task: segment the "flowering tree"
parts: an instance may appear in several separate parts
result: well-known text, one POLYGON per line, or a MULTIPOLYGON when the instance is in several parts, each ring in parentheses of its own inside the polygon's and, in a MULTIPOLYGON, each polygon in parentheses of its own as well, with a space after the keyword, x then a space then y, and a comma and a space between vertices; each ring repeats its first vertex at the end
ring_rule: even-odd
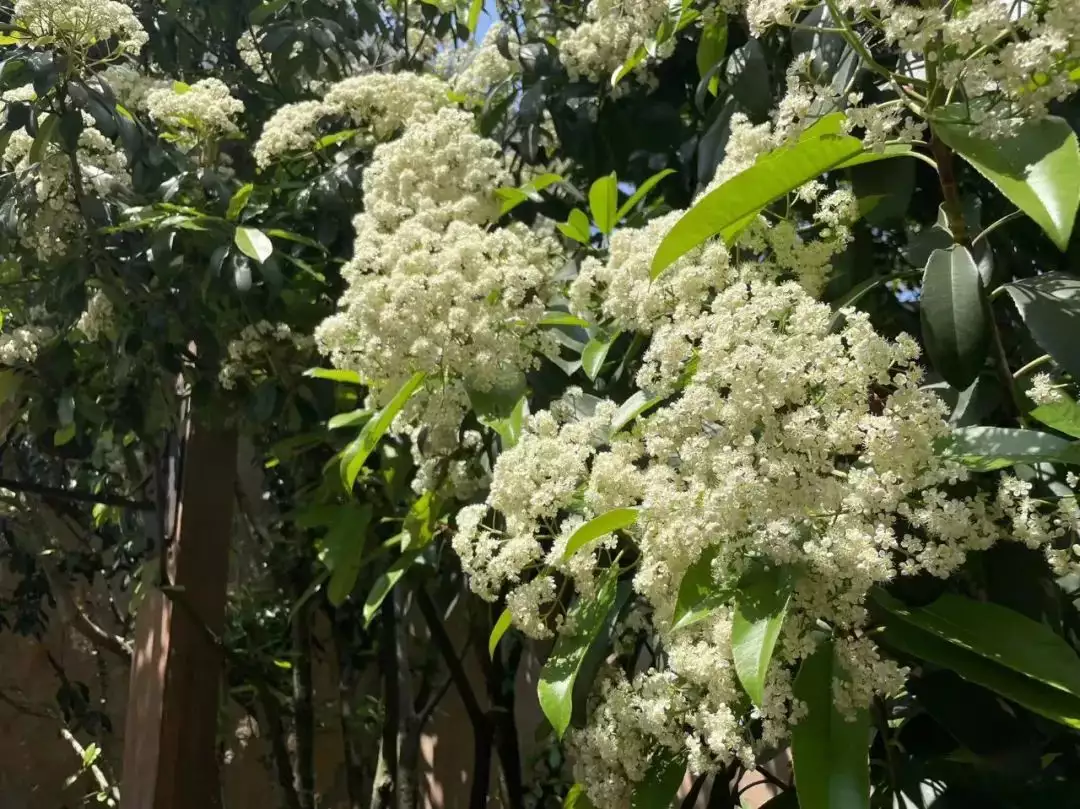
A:
MULTIPOLYGON (((6 367, 9 455, 38 480, 11 494, 12 521, 28 526, 28 495, 63 496, 74 479, 98 507, 66 515, 117 536, 127 571, 146 557, 146 520, 126 519, 103 490, 133 492, 159 469, 184 399, 206 423, 233 425, 256 442, 274 514, 260 527, 271 590, 255 592, 236 639, 289 635, 300 652, 315 604, 327 609, 346 652, 378 645, 384 657, 385 728, 407 727, 413 738, 373 793, 415 800, 417 735, 433 705, 427 699, 398 715, 400 621, 414 603, 474 726, 473 806, 484 806, 494 743, 512 806, 525 805, 512 715, 497 676, 520 651, 519 636, 552 641, 536 695, 579 781, 566 800, 600 807, 667 806, 688 771, 697 796, 708 776, 717 805, 735 805, 742 776, 790 744, 796 778, 775 801, 817 807, 926 804, 938 797, 1003 805, 1057 796, 1078 755, 1071 735, 1080 722, 1077 571, 1075 328, 1080 280, 1067 274, 1080 195, 1075 93, 1080 77, 1080 8, 1074 0, 1039 2, 609 2, 573 3, 333 2, 199 3, 21 0, 9 11, 3 68, 6 296, 0 355, 6 367), (489 694, 474 694, 441 617, 463 574, 478 600, 489 694), (478 20, 498 16, 479 43, 478 20)), ((303 734, 295 756, 279 755, 289 805, 315 804, 303 734)), ((311 704, 302 664, 293 680, 296 723, 311 704)), ((272 654, 230 668, 271 683, 272 654)))

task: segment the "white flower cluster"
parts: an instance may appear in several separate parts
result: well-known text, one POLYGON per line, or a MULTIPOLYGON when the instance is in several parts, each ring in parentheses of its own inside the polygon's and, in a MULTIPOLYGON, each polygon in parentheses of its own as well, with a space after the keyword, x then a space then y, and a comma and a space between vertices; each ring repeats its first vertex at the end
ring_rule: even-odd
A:
POLYGON ((904 335, 892 342, 877 335, 864 314, 849 311, 843 329, 833 332, 834 313, 797 283, 778 281, 769 261, 734 265, 724 247, 715 242, 683 258, 650 284, 648 262, 670 223, 664 218, 636 231, 613 234, 608 262, 586 266, 572 298, 588 306, 599 292, 604 313, 624 326, 652 334, 636 381, 640 388, 669 396, 667 402, 618 435, 611 436, 612 402, 584 406, 579 392, 529 419, 523 438, 497 460, 487 500, 460 511, 454 545, 475 591, 489 600, 504 593, 516 627, 539 638, 558 630, 556 574, 565 576, 588 598, 615 545, 611 535, 565 559, 566 540, 584 521, 615 508, 638 507, 638 521, 628 530, 641 556, 635 561, 634 589, 649 607, 652 636, 665 651, 666 665, 630 676, 612 673, 586 728, 573 736, 579 777, 597 806, 628 806, 630 785, 641 778, 657 743, 687 757, 693 772, 704 772, 733 757, 753 758, 747 701, 733 675, 730 605, 692 626, 671 630, 680 583, 691 566, 707 564, 718 589, 756 570, 781 567, 795 577, 792 602, 764 699, 753 716, 763 721, 763 746, 782 742, 802 709, 791 696, 792 671, 817 645, 812 631, 823 622, 833 628, 838 654, 849 676, 839 687, 839 704, 849 710, 902 685, 904 673, 861 635, 867 591, 900 575, 949 576, 969 554, 1007 537, 1044 550, 1058 570, 1075 569, 1077 554, 1057 548, 1067 526, 1077 522, 1075 501, 1049 516, 1029 497, 1030 485, 1008 478, 996 496, 958 491, 968 471, 935 453, 935 442, 949 433, 942 402, 921 386, 918 343, 904 335))
POLYGON ((216 139, 239 134, 236 118, 244 112, 244 103, 233 96, 228 86, 217 78, 204 78, 190 85, 177 84, 171 87, 152 90, 146 95, 146 107, 151 117, 159 123, 178 129, 188 130, 201 136, 216 139))
POLYGON ((460 422, 469 405, 468 389, 483 391, 513 386, 535 362, 536 351, 553 350, 537 328, 553 279, 565 263, 555 236, 517 224, 493 228, 501 210, 493 190, 511 181, 498 145, 476 134, 471 113, 444 107, 425 119, 412 118, 400 138, 377 146, 363 179, 365 210, 355 218, 356 239, 353 258, 341 270, 348 285, 337 311, 316 330, 317 343, 337 367, 354 368, 373 383, 376 399, 386 399, 416 371, 430 375, 423 395, 414 398, 401 421, 426 427, 422 453, 427 458, 457 447, 460 422))
POLYGON ((117 35, 120 51, 136 55, 148 41, 148 36, 130 6, 117 0, 15 0, 14 17, 36 36, 53 37, 73 49, 83 50, 117 35))
MULTIPOLYGON (((606 83, 614 72, 654 35, 668 13, 668 3, 664 0, 590 0, 586 11, 588 19, 574 27, 563 30, 559 36, 559 55, 572 80, 583 78, 600 83, 606 83)), ((673 37, 659 48, 655 58, 664 58, 672 52, 675 43, 673 37)), ((635 68, 634 75, 643 75, 646 66, 642 63, 635 68)))
POLYGON ((53 330, 48 326, 19 326, 12 331, 0 333, 0 365, 9 366, 29 364, 35 361, 38 355, 39 346, 54 336, 53 330))
MULTIPOLYGON (((32 214, 20 220, 20 233, 23 243, 43 261, 66 252, 74 246, 74 235, 86 226, 76 201, 77 197, 69 156, 56 144, 48 144, 43 151, 31 185, 35 204, 32 214)), ((84 127, 79 136, 76 155, 85 189, 91 189, 102 197, 130 185, 126 156, 115 144, 94 127, 93 118, 85 111, 82 115, 84 127)), ((34 139, 23 130, 13 132, 3 156, 3 163, 19 174, 32 169, 30 155, 34 139)))
POLYGON ((103 291, 97 290, 88 302, 86 310, 82 313, 76 324, 76 328, 83 333, 89 341, 95 342, 103 336, 109 336, 115 328, 115 312, 112 303, 103 291))
POLYGON ((483 105, 490 91, 498 87, 521 72, 521 67, 516 58, 518 45, 512 36, 509 40, 509 51, 514 58, 508 59, 499 50, 497 43, 504 24, 499 22, 492 25, 481 44, 466 55, 462 64, 462 55, 455 54, 455 70, 449 80, 450 86, 455 95, 467 106, 476 107, 483 105))
MULTIPOLYGON (((314 347, 314 338, 294 333, 285 323, 274 324, 264 320, 244 328, 237 339, 230 341, 227 347, 227 358, 219 372, 219 382, 225 390, 234 390, 239 382, 256 380, 263 377, 269 372, 280 374, 279 363, 291 367, 298 364, 298 355, 308 355, 314 347)), ((307 361, 306 356, 299 359, 299 364, 303 366, 307 361)))
MULTIPOLYGON (((842 0, 838 9, 876 30, 876 40, 905 52, 906 71, 916 78, 924 78, 926 62, 934 62, 938 77, 949 87, 962 91, 969 102, 984 99, 994 102, 974 109, 985 116, 980 128, 989 135, 1009 133, 1021 120, 1045 115, 1050 102, 1063 99, 1080 88, 1080 75, 1074 70, 1080 55, 1080 0, 1005 3, 1000 0, 975 0, 959 12, 947 6, 910 4, 893 0, 842 0)), ((887 132, 890 138, 906 139, 914 135, 913 123, 901 108, 877 107, 862 108, 850 118, 867 117, 863 125, 879 142, 887 132)), ((750 0, 744 9, 752 32, 759 34, 772 25, 790 25, 803 6, 790 0, 750 0)), ((819 86, 813 89, 817 97, 837 96, 837 87, 819 86)))
POLYGON ((328 119, 345 119, 342 128, 355 127, 361 129, 376 141, 383 141, 394 136, 411 120, 425 120, 450 103, 448 85, 434 76, 404 72, 394 74, 372 73, 348 78, 331 86, 321 100, 284 105, 270 118, 254 148, 254 155, 259 166, 263 167, 292 152, 300 152, 312 149, 320 137, 319 122, 328 119))
POLYGON ((151 77, 126 64, 112 64, 95 75, 97 82, 106 84, 120 103, 131 112, 145 112, 147 107, 147 99, 152 91, 172 88, 172 82, 151 77))

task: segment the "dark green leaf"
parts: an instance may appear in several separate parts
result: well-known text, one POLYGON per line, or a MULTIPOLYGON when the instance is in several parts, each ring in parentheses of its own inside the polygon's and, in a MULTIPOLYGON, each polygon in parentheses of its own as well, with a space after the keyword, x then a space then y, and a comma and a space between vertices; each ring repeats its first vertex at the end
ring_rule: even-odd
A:
POLYGON ((325 550, 323 560, 330 572, 327 596, 333 606, 340 606, 354 589, 361 566, 372 512, 370 504, 351 504, 338 508, 335 520, 323 543, 325 550))
POLYGON ((985 363, 989 334, 979 270, 970 253, 965 247, 957 245, 948 250, 936 250, 931 255, 925 269, 920 304, 924 341, 933 366, 949 384, 958 389, 966 389, 974 380, 985 363))
POLYGON ((874 601, 886 611, 882 639, 891 646, 954 671, 962 677, 992 690, 1048 718, 1074 728, 1080 728, 1080 658, 1067 642, 1045 625, 999 605, 971 600, 958 595, 946 594, 927 607, 910 609, 881 591, 874 591, 874 601))
POLYGON ((686 762, 667 748, 661 747, 653 751, 648 768, 643 779, 635 783, 631 798, 630 809, 667 809, 675 798, 686 771, 686 762))
POLYGON ((848 721, 835 707, 833 697, 833 681, 843 676, 842 668, 836 659, 831 641, 824 641, 802 664, 793 688, 794 696, 805 704, 808 712, 793 728, 791 745, 796 787, 800 809, 870 809, 869 753, 869 711, 865 708, 858 711, 853 721, 848 721))
POLYGON ((1071 463, 1080 463, 1080 445, 1049 433, 1025 429, 978 426, 958 429, 953 432, 949 440, 940 447, 942 456, 954 458, 977 471, 992 471, 1022 463, 1033 464, 1048 462, 1071 463))
POLYGON ((696 55, 696 61, 700 77, 704 79, 712 74, 708 82, 708 91, 714 96, 718 94, 719 78, 713 69, 723 58, 726 52, 728 35, 728 23, 726 14, 718 10, 717 17, 714 21, 703 26, 696 55))
POLYGON ((1005 286, 1035 342, 1076 379, 1080 381, 1080 342, 1077 337, 1080 320, 1080 278, 1062 272, 1054 272, 1013 282, 1005 286))
POLYGON ((1061 251, 1067 249, 1080 201, 1080 149, 1076 135, 1068 122, 1052 115, 1019 123, 1008 137, 992 138, 979 134, 969 121, 970 109, 967 104, 955 104, 938 110, 932 125, 933 134, 958 153, 997 188, 1001 193, 1039 225, 1061 251))
POLYGON ((1030 411, 1028 415, 1053 429, 1076 438, 1080 438, 1080 405, 1075 400, 1063 393, 1059 393, 1060 399, 1052 403, 1040 405, 1030 411))
POLYGON ((740 581, 735 600, 731 639, 735 670, 740 682, 756 706, 761 707, 768 668, 785 618, 793 583, 788 569, 774 565, 770 567, 757 567, 747 572, 740 581))
POLYGON ((254 189, 253 185, 249 183, 244 185, 235 192, 230 200, 228 207, 226 216, 227 220, 232 221, 238 219, 244 208, 254 189))
POLYGON ((38 130, 30 149, 28 158, 30 165, 40 163, 47 145, 52 142, 57 132, 60 117, 51 113, 39 121, 38 130))

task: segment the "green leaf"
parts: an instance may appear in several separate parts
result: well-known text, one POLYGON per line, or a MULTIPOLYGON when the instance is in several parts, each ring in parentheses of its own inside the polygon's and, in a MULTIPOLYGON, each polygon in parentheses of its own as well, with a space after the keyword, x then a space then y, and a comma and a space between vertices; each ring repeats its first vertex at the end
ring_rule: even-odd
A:
POLYGON ((590 241, 591 235, 590 225, 588 217, 583 210, 575 208, 571 212, 566 223, 558 223, 558 227, 561 232, 569 238, 584 244, 588 245, 590 241))
POLYGON ((978 134, 969 120, 970 110, 966 104, 955 104, 939 109, 932 125, 933 134, 959 154, 998 189, 1002 194, 1038 224, 1060 250, 1066 250, 1080 203, 1080 146, 1070 124, 1062 118, 1051 116, 1021 122, 1008 137, 990 138, 978 134))
POLYGON ((587 321, 570 313, 555 311, 550 311, 545 313, 538 323, 539 326, 576 326, 584 328, 588 328, 591 324, 587 321))
POLYGON ((1077 339, 1077 324, 1080 319, 1080 278, 1061 272, 1053 272, 1013 282, 1003 287, 1012 299, 1035 342, 1076 379, 1080 381, 1080 343, 1077 339))
POLYGON ((770 567, 755 567, 742 577, 736 595, 731 637, 734 665, 739 680, 755 705, 761 708, 764 688, 770 662, 785 619, 793 585, 789 569, 774 565, 770 567))
POLYGON ((680 585, 672 618, 672 631, 688 627, 703 620, 731 599, 734 590, 726 583, 718 584, 714 579, 712 567, 721 550, 720 545, 715 545, 705 551, 698 560, 691 564, 684 574, 680 585))
POLYGON ((653 752, 648 768, 643 779, 635 783, 629 809, 667 809, 674 799, 683 780, 686 770, 686 761, 665 747, 660 747, 653 752))
POLYGON ((617 70, 613 72, 610 82, 612 87, 616 86, 622 79, 637 67, 646 57, 648 53, 644 45, 637 48, 620 66, 617 70))
POLYGON ((1041 405, 1031 410, 1028 415, 1053 429, 1076 438, 1080 438, 1080 405, 1075 400, 1063 393, 1059 393, 1060 399, 1053 403, 1041 405))
POLYGON ((613 566, 604 571, 596 596, 586 599, 579 598, 568 612, 570 631, 559 635, 552 651, 541 670, 537 688, 540 705, 546 717, 560 739, 568 728, 573 714, 574 685, 590 648, 600 639, 611 615, 618 610, 618 582, 619 568, 613 566))
POLYGON ((363 385, 364 381, 358 373, 350 370, 337 369, 313 368, 305 371, 303 376, 310 378, 322 379, 341 383, 357 385, 363 385))
POLYGON ((512 616, 509 609, 504 609, 497 620, 490 634, 488 645, 489 657, 493 659, 495 654, 496 649, 501 639, 510 628, 512 624, 512 616))
POLYGON ((639 416, 664 400, 666 396, 653 396, 643 391, 637 391, 620 406, 613 417, 611 431, 612 435, 619 432, 639 416))
POLYGON ((909 608, 880 591, 874 591, 874 601, 887 612, 881 636, 885 643, 912 655, 952 670, 962 677, 985 687, 1041 715, 1070 727, 1080 728, 1080 658, 1067 642, 1045 625, 1002 606, 947 594, 924 608, 909 608))
POLYGON ((403 384, 390 402, 373 418, 367 422, 356 439, 348 445, 342 454, 340 465, 342 481, 347 491, 351 491, 357 477, 367 458, 383 436, 396 416, 424 381, 425 373, 418 372, 403 384))
POLYGON ((354 588, 362 564, 368 528, 372 512, 370 504, 352 504, 340 507, 334 522, 323 543, 326 550, 323 560, 330 572, 327 596, 332 605, 339 606, 345 601, 354 588))
POLYGON ((268 0, 258 6, 250 12, 249 17, 252 24, 259 25, 289 4, 290 0, 268 0))
POLYGON ((1080 464, 1080 445, 1051 434, 1034 430, 980 426, 955 429, 949 439, 938 450, 944 457, 954 458, 977 471, 991 471, 1019 464, 1035 464, 1049 462, 1080 464))
POLYGON ((478 420, 484 425, 494 430, 500 436, 503 451, 510 449, 517 444, 524 426, 524 420, 528 412, 528 405, 527 396, 522 395, 514 406, 511 412, 505 417, 494 417, 477 414, 478 420))
POLYGON ((39 121, 37 133, 32 143, 28 156, 29 165, 40 163, 47 145, 52 142, 57 131, 60 119, 58 115, 51 114, 44 117, 39 121))
POLYGON ((837 710, 833 701, 833 681, 844 674, 836 658, 831 641, 824 641, 802 664, 793 688, 795 698, 805 703, 808 713, 793 728, 791 745, 796 788, 800 809, 870 809, 869 756, 869 712, 864 708, 858 711, 854 720, 849 722, 837 710))
POLYGON ((905 144, 891 144, 884 147, 881 151, 867 150, 839 164, 835 168, 842 169, 899 157, 910 156, 913 150, 912 146, 905 144))
POLYGON ((719 87, 719 77, 713 69, 718 62, 724 57, 726 51, 728 35, 728 23, 726 14, 718 11, 716 20, 703 26, 696 54, 696 61, 700 77, 704 78, 712 72, 708 85, 708 91, 716 97, 719 87))
POLYGON ((470 34, 474 34, 476 30, 481 12, 484 6, 484 0, 473 0, 470 4, 467 20, 467 27, 470 34))
POLYGON ((363 612, 365 626, 369 625, 377 613, 382 603, 416 560, 419 553, 414 551, 403 554, 383 573, 378 577, 365 601, 363 612))
POLYGON ((615 219, 616 222, 620 221, 631 212, 638 203, 661 181, 669 175, 676 173, 674 169, 664 169, 650 177, 641 184, 624 204, 618 209, 615 219))
POLYGON ((920 304, 924 342, 934 367, 950 385, 960 390, 967 388, 974 380, 985 363, 989 333, 980 277, 976 263, 965 247, 957 245, 947 250, 935 250, 930 256, 925 269, 920 304))
POLYGON ((758 158, 753 166, 725 182, 700 200, 682 216, 661 242, 652 263, 651 274, 655 278, 676 260, 718 234, 728 241, 756 216, 763 207, 862 152, 862 140, 841 133, 844 116, 839 112, 823 118, 807 129, 794 144, 781 147, 758 158))
POLYGON ((563 179, 560 175, 548 173, 539 176, 530 182, 518 187, 502 187, 495 189, 495 194, 503 200, 500 210, 500 214, 505 214, 528 200, 540 201, 539 191, 563 179))
POLYGON ((594 381, 600 373, 611 348, 622 332, 616 332, 608 338, 592 338, 582 351, 581 356, 582 367, 589 379, 594 381))
POLYGON ((372 411, 362 408, 345 413, 337 414, 329 419, 327 423, 327 429, 331 431, 351 427, 356 427, 364 423, 370 419, 372 415, 372 411))
POLYGON ((250 258, 262 263, 266 261, 272 254, 274 249, 271 239, 259 229, 244 226, 240 226, 235 230, 234 242, 241 251, 250 258))
POLYGON ((229 203, 226 215, 227 221, 234 221, 239 217, 247 203, 254 189, 253 184, 249 183, 243 186, 234 193, 229 203))
POLYGON ((526 380, 523 374, 519 374, 513 379, 503 383, 499 386, 483 391, 470 387, 466 390, 472 409, 482 421, 486 419, 490 420, 503 419, 510 417, 526 392, 526 380))
POLYGON ((438 527, 442 503, 436 496, 434 492, 429 490, 425 492, 413 502, 404 520, 404 526, 405 532, 402 538, 402 550, 420 550, 426 547, 433 541, 438 527))
POLYGON ((588 521, 578 528, 569 538, 562 557, 563 561, 568 561, 583 547, 601 537, 632 525, 637 521, 639 513, 638 508, 617 508, 608 511, 588 521))
POLYGON ((616 175, 614 172, 609 175, 596 180, 592 185, 589 192, 589 202, 593 220, 599 230, 605 234, 610 234, 614 228, 617 221, 616 217, 618 192, 616 175))
POLYGON ((76 437, 76 427, 74 423, 70 423, 54 431, 53 447, 61 447, 71 442, 76 437))

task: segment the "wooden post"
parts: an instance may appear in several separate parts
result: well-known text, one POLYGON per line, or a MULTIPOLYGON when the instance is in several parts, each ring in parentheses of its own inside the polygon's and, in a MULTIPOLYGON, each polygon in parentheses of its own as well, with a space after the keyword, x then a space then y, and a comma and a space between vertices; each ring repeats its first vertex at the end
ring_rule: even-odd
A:
POLYGON ((126 720, 121 809, 220 809, 221 791, 217 752, 219 690, 224 652, 218 643, 224 629, 229 553, 231 543, 237 461, 236 431, 215 431, 198 424, 189 414, 183 420, 185 435, 179 459, 168 479, 166 517, 164 521, 166 592, 156 587, 148 592, 138 614, 126 720))

